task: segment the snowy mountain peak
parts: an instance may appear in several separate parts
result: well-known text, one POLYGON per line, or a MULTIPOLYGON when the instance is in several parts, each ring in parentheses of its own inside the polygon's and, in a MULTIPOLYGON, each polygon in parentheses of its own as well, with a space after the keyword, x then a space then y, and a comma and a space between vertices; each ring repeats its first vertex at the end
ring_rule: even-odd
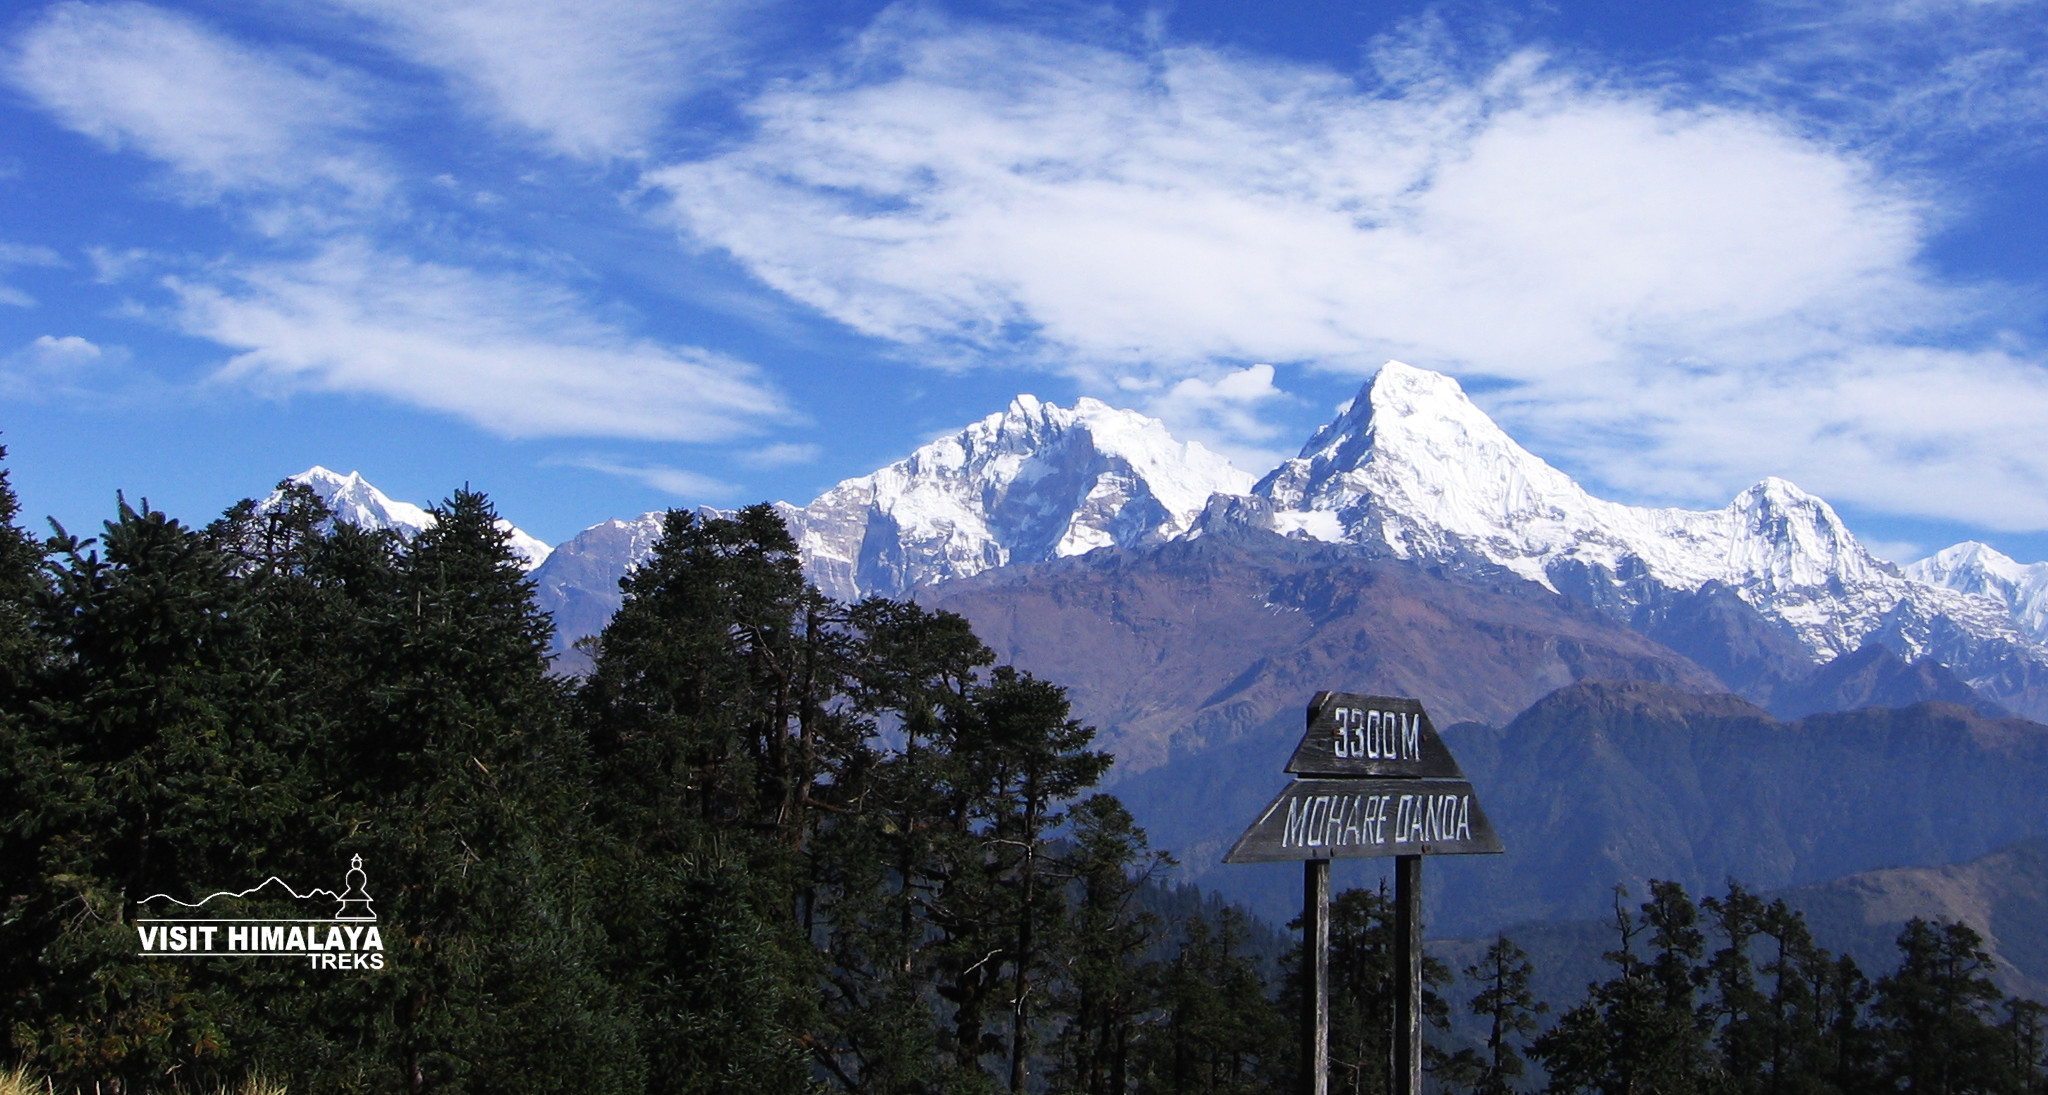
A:
POLYGON ((1910 578, 1959 593, 1988 597, 2005 607, 2021 631, 2037 641, 2048 644, 2048 562, 2022 564, 1984 544, 1967 540, 1903 568, 1910 578))
POLYGON ((316 465, 306 471, 289 477, 290 481, 309 487, 325 502, 339 520, 367 529, 391 529, 408 539, 433 525, 433 516, 422 507, 390 498, 354 470, 344 476, 322 466, 316 465))
POLYGON ((1886 623, 1887 614, 1909 600, 1915 621, 1944 616, 1983 631, 2013 635, 2010 625, 1986 603, 1949 596, 1907 579, 1863 548, 1828 504, 1781 478, 1769 477, 1742 492, 1725 509, 1706 511, 1628 506, 1600 499, 1509 437, 1447 376, 1390 361, 1302 451, 1261 480, 1254 492, 1270 500, 1277 530, 1382 548, 1397 556, 1444 559, 1477 557, 1555 589, 1567 579, 1578 589, 1589 579, 1613 587, 1605 598, 1625 604, 1632 595, 1622 575, 1639 573, 1670 589, 1692 592, 1712 580, 1725 584, 1764 615, 1788 625, 1819 661, 1853 650, 1886 623))
POLYGON ((2025 582, 2030 576, 2048 567, 2048 563, 2023 564, 1981 542, 1965 541, 1944 549, 1905 568, 1908 575, 1930 583, 1956 588, 1968 585, 1964 592, 1988 592, 1998 586, 2013 586, 2025 582))
POLYGON ((1452 377, 1389 361, 1337 419, 1317 432, 1299 456, 1270 472, 1253 490, 1274 505, 1278 526, 1323 538, 1386 544, 1396 555, 1440 557, 1457 553, 1460 543, 1476 547, 1489 558, 1546 585, 1547 560, 1579 537, 1580 526, 1604 524, 1608 504, 1593 498, 1567 476, 1523 448, 1474 405, 1452 377), (1336 524, 1315 515, 1334 514, 1336 524))
POLYGON ((805 507, 780 507, 802 547, 813 578, 827 593, 845 598, 874 593, 897 595, 926 584, 1009 564, 1081 554, 1099 547, 1157 542, 1184 534, 1216 491, 1243 493, 1253 479, 1198 443, 1177 441, 1159 421, 1085 397, 1067 409, 1026 394, 1015 397, 1005 410, 920 447, 907 457, 869 475, 844 481, 805 507))
MULTIPOLYGON (((344 476, 318 464, 306 471, 289 477, 289 481, 310 487, 334 512, 336 519, 367 529, 396 531, 402 539, 409 540, 434 524, 433 514, 423 507, 391 498, 354 471, 344 476)), ((501 518, 496 526, 511 533, 509 545, 525 570, 532 571, 545 561, 552 549, 548 545, 501 518)), ((280 496, 275 491, 262 502, 266 508, 276 503, 280 496)))

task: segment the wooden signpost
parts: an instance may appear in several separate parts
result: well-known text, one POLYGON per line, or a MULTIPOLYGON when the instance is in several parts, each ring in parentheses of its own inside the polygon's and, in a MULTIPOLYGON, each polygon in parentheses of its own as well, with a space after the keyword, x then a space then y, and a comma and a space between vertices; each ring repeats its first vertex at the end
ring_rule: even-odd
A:
POLYGON ((1297 776, 1245 831, 1223 862, 1234 863, 1301 860, 1304 864, 1303 969, 1307 979, 1301 1032, 1307 1072, 1305 1095, 1328 1095, 1328 1028, 1329 868, 1332 858, 1395 857, 1395 960, 1401 985, 1395 1008, 1393 1091, 1398 1095, 1421 1095, 1421 997, 1422 981, 1421 856, 1444 854, 1497 854, 1504 851, 1472 788, 1418 700, 1319 691, 1308 705, 1307 732, 1284 770, 1297 776))

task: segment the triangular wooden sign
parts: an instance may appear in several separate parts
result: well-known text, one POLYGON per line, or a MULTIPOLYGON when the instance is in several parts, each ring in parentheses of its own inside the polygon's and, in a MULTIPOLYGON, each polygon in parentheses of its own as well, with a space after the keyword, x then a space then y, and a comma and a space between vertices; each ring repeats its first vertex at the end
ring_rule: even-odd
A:
POLYGON ((1409 698, 1375 696, 1324 691, 1316 693, 1309 706, 1307 732, 1284 771, 1301 776, 1464 779, 1464 773, 1437 732, 1420 702, 1409 698))

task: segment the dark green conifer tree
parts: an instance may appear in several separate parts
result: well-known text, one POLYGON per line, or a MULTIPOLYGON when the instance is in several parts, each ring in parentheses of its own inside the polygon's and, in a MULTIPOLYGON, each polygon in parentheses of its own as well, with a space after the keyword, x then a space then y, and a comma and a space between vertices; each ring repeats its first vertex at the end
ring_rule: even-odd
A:
POLYGON ((836 780, 843 804, 819 828, 811 860, 813 882, 805 916, 824 963, 824 1015, 812 1049, 821 1066, 846 1090, 874 1092, 972 1090, 988 1084, 977 1060, 963 1064, 952 1047, 957 1033, 935 988, 952 955, 934 919, 935 900, 976 847, 962 802, 971 783, 959 742, 972 722, 980 669, 994 658, 958 615, 928 612, 913 603, 871 599, 852 607, 848 619, 857 641, 848 697, 863 717, 893 726, 897 744, 853 752, 836 780))
POLYGON ((1715 994, 1712 1011, 1717 1023, 1716 1045, 1720 1053, 1716 1089, 1747 1093, 1859 1091, 1876 1081, 1869 1071, 1870 1032, 1860 1016, 1867 989, 1851 961, 1838 960, 1814 943, 1803 917, 1780 899, 1767 904, 1739 884, 1731 884, 1727 897, 1706 899, 1701 904, 1729 945, 1716 953, 1706 967, 1715 994))
POLYGON ((1468 1004, 1472 1014, 1479 1017, 1488 1029, 1484 1050, 1462 1049, 1443 1063, 1442 1074, 1458 1086, 1479 1095, 1506 1095, 1517 1090, 1516 1083, 1524 1074, 1527 1067, 1517 1042, 1538 1031, 1537 1016, 1549 1011, 1548 1005, 1535 999, 1530 986, 1533 969, 1526 953, 1504 935, 1497 936, 1481 960, 1463 971, 1465 977, 1480 987, 1468 1004))
POLYGON ((2029 999, 2013 998, 2006 1001, 2006 1017, 1999 1026, 2008 1050, 2006 1081, 2014 1095, 2043 1095, 2048 1092, 2048 1005, 2029 999))
POLYGON ((1896 939, 1902 958, 1898 970, 1877 982, 1872 1011, 1880 1025, 1887 1085, 1911 1095, 1962 1095, 2001 1090, 2006 1056, 1993 1018, 2003 996, 1990 980, 1991 962, 1976 931, 1960 923, 1937 925, 1915 917, 1896 939))
MULTIPOLYGON (((1330 902, 1330 1025, 1331 1091, 1351 1093, 1385 1093, 1392 1081, 1395 1051, 1391 1038, 1398 986, 1394 955, 1396 911, 1384 884, 1375 889, 1351 888, 1335 895, 1330 902)), ((1437 990, 1450 981, 1450 970, 1434 957, 1425 955, 1423 962, 1423 1023, 1441 1029, 1448 1027, 1449 1008, 1437 990)), ((1282 995, 1284 1011, 1298 1015, 1303 987, 1297 957, 1282 995)), ((1425 1068, 1434 1068, 1439 1063, 1434 1046, 1426 1046, 1425 1068)))
POLYGON ((123 501, 97 541, 82 541, 58 530, 47 589, 38 591, 34 630, 48 646, 11 751, 28 781, 24 814, 9 831, 9 859, 25 872, 10 894, 10 942, 33 962, 10 963, 17 1049, 65 1079, 107 1080, 136 1086, 175 1072, 198 1081, 225 1074, 250 1047, 233 1038, 235 1002, 214 970, 136 957, 131 918, 138 902, 158 893, 184 897, 208 880, 244 877, 250 850, 272 843, 302 784, 293 744, 277 735, 285 707, 264 668, 232 562, 201 534, 144 505, 139 511, 123 501))
POLYGON ((844 676, 826 602, 803 581, 794 543, 771 509, 756 505, 729 520, 670 511, 651 557, 623 581, 624 603, 594 645, 597 662, 578 699, 595 758, 595 807, 605 841, 600 882, 612 902, 603 915, 611 943, 607 970, 633 1011, 651 1092, 786 1092, 804 1091, 812 1078, 805 1041, 812 1024, 814 957, 793 914, 807 874, 802 851, 810 839, 820 777, 835 760, 860 749, 860 730, 826 702, 844 676))
POLYGON ((1600 1095, 1681 1095, 1701 1090, 1710 1080, 1709 1020, 1697 1007, 1697 993, 1705 975, 1699 964, 1705 942, 1697 927, 1697 910, 1677 883, 1651 881, 1651 900, 1641 905, 1642 921, 1633 918, 1623 904, 1627 890, 1616 887, 1615 926, 1621 946, 1603 957, 1618 969, 1615 978, 1589 986, 1588 1000, 1566 1011, 1532 1046, 1532 1055, 1543 1062, 1550 1074, 1550 1093, 1596 1092, 1600 1095), (1653 953, 1648 959, 1636 952, 1636 941, 1647 929, 1653 953))
POLYGON ((318 776, 324 845, 335 855, 362 854, 387 941, 384 972, 342 984, 312 1019, 335 1045, 364 1047, 335 1054, 333 1066, 373 1086, 426 1090, 626 1091, 638 1088, 640 1061, 596 963, 603 950, 592 910, 602 896, 584 876, 586 755, 567 719, 563 686, 548 675, 549 626, 486 498, 464 489, 432 511, 436 522, 393 558, 389 539, 342 528, 311 552, 308 568, 318 590, 282 589, 289 601, 323 609, 316 617, 337 626, 304 668, 331 675, 331 689, 302 680, 322 718, 318 776))
POLYGON ((1111 796, 1095 794, 1073 808, 1072 849, 1061 866, 1076 892, 1072 909, 1054 945, 1063 962, 1051 1009, 1061 1017, 1061 1030, 1052 1047, 1055 1069, 1051 1079, 1056 1089, 1095 1095, 1124 1095, 1131 1089, 1134 1041, 1153 1000, 1151 983, 1157 973, 1144 958, 1160 928, 1158 918, 1138 907, 1139 892, 1173 863, 1169 855, 1148 851, 1146 837, 1120 802, 1111 796))
POLYGON ((1186 939, 1173 962, 1161 972, 1158 1016, 1139 1041, 1137 1091, 1143 1095, 1234 1095, 1282 1091, 1293 1076, 1283 1065, 1290 1052, 1292 1025, 1284 1020, 1255 961, 1242 951, 1246 938, 1243 914, 1229 906, 1219 911, 1214 927, 1199 913, 1185 922, 1186 939))

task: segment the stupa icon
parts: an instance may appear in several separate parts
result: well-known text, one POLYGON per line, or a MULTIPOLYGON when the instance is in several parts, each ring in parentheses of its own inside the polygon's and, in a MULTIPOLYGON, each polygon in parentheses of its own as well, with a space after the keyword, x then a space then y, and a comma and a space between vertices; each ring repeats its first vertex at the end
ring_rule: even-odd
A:
POLYGON ((346 876, 347 887, 340 897, 341 907, 334 917, 340 921, 373 921, 377 918, 371 907, 371 898, 363 887, 367 877, 362 869, 362 857, 358 854, 352 858, 352 865, 346 876))

